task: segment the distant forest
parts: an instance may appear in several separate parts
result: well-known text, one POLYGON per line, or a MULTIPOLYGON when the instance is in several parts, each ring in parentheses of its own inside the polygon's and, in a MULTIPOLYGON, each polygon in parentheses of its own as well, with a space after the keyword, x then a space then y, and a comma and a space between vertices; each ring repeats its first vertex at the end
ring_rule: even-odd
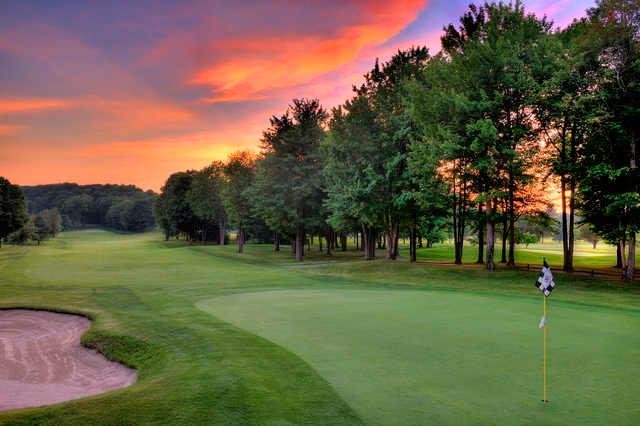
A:
POLYGON ((64 230, 81 228, 89 226, 102 226, 118 230, 130 232, 140 232, 155 226, 152 207, 157 195, 152 191, 144 191, 133 185, 114 185, 108 184, 80 185, 72 183, 53 184, 21 187, 30 214, 34 215, 46 210, 58 209, 62 220, 62 226, 64 230))

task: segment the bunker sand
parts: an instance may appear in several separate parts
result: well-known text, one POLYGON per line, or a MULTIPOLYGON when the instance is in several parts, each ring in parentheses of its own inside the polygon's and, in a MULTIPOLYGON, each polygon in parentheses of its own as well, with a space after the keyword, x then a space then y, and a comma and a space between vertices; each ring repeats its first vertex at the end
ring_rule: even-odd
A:
POLYGON ((97 352, 85 348, 80 345, 80 337, 90 326, 90 320, 81 316, 40 311, 14 309, 0 311, 0 410, 6 410, 52 404, 98 394, 129 386, 136 381, 136 371, 118 363, 110 361, 97 352))

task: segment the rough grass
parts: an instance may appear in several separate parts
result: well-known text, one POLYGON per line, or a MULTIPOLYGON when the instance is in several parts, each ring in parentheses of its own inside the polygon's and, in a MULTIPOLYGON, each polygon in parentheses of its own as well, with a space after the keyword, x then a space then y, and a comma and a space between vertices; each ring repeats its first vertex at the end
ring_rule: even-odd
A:
MULTIPOLYGON (((353 252, 337 253, 329 257, 312 252, 304 264, 294 262, 286 249, 275 255, 268 246, 247 246, 245 255, 235 255, 233 246, 191 246, 181 241, 163 242, 159 234, 125 235, 89 230, 65 233, 39 247, 1 247, 0 252, 0 307, 35 307, 80 312, 96 319, 83 342, 139 369, 139 381, 132 387, 107 394, 42 408, 0 413, 0 423, 32 424, 358 424, 367 418, 354 410, 352 402, 337 391, 334 385, 287 345, 282 346, 196 308, 196 303, 220 296, 277 289, 384 289, 388 291, 432 289, 493 298, 509 297, 524 301, 540 300, 532 285, 535 272, 501 270, 492 274, 475 267, 449 267, 382 261, 362 262, 353 252)), ((560 274, 553 302, 608 312, 613 316, 639 315, 640 294, 635 285, 560 274)), ((614 349, 621 355, 610 362, 636 376, 635 364, 626 364, 627 354, 637 354, 637 341, 629 340, 614 349)), ((601 342, 572 340, 576 356, 583 356, 601 342)), ((444 423, 474 422, 472 417, 458 417, 455 409, 437 419, 444 423)), ((638 389, 617 389, 629 395, 638 395, 638 389)), ((616 410, 631 411, 635 406, 616 406, 616 410)), ((468 383, 480 392, 484 391, 481 384, 468 383)), ((430 401, 422 401, 420 410, 429 408, 430 401)), ((496 424, 505 418, 496 416, 496 424)))

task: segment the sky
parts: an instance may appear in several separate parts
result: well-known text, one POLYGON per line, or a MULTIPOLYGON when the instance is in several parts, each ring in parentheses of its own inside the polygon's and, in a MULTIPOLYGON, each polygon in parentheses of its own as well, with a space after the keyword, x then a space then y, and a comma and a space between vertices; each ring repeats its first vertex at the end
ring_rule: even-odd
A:
MULTIPOLYGON (((439 50, 439 38, 444 25, 457 22, 471 0, 295 1, 190 1, 60 1, 0 0, 0 175, 20 185, 68 182, 134 184, 144 189, 159 190, 168 176, 175 171, 200 168, 239 149, 257 150, 262 131, 268 127, 270 115, 283 113, 293 97, 318 98, 327 109, 343 102, 377 59, 386 60, 397 50, 425 44, 433 54, 439 50)), ((547 16, 558 26, 564 26, 593 6, 593 0, 530 0, 524 2, 528 11, 547 16)))

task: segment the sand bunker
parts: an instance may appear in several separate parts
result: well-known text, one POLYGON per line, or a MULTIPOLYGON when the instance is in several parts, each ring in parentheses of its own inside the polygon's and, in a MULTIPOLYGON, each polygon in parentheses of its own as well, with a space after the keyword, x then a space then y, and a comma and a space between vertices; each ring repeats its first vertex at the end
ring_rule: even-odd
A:
POLYGON ((13 310, 0 310, 0 410, 5 410, 51 404, 98 394, 128 386, 136 381, 136 372, 122 365, 108 360, 99 353, 80 346, 80 336, 90 327, 90 320, 81 316, 39 311, 11 309, 13 310))

